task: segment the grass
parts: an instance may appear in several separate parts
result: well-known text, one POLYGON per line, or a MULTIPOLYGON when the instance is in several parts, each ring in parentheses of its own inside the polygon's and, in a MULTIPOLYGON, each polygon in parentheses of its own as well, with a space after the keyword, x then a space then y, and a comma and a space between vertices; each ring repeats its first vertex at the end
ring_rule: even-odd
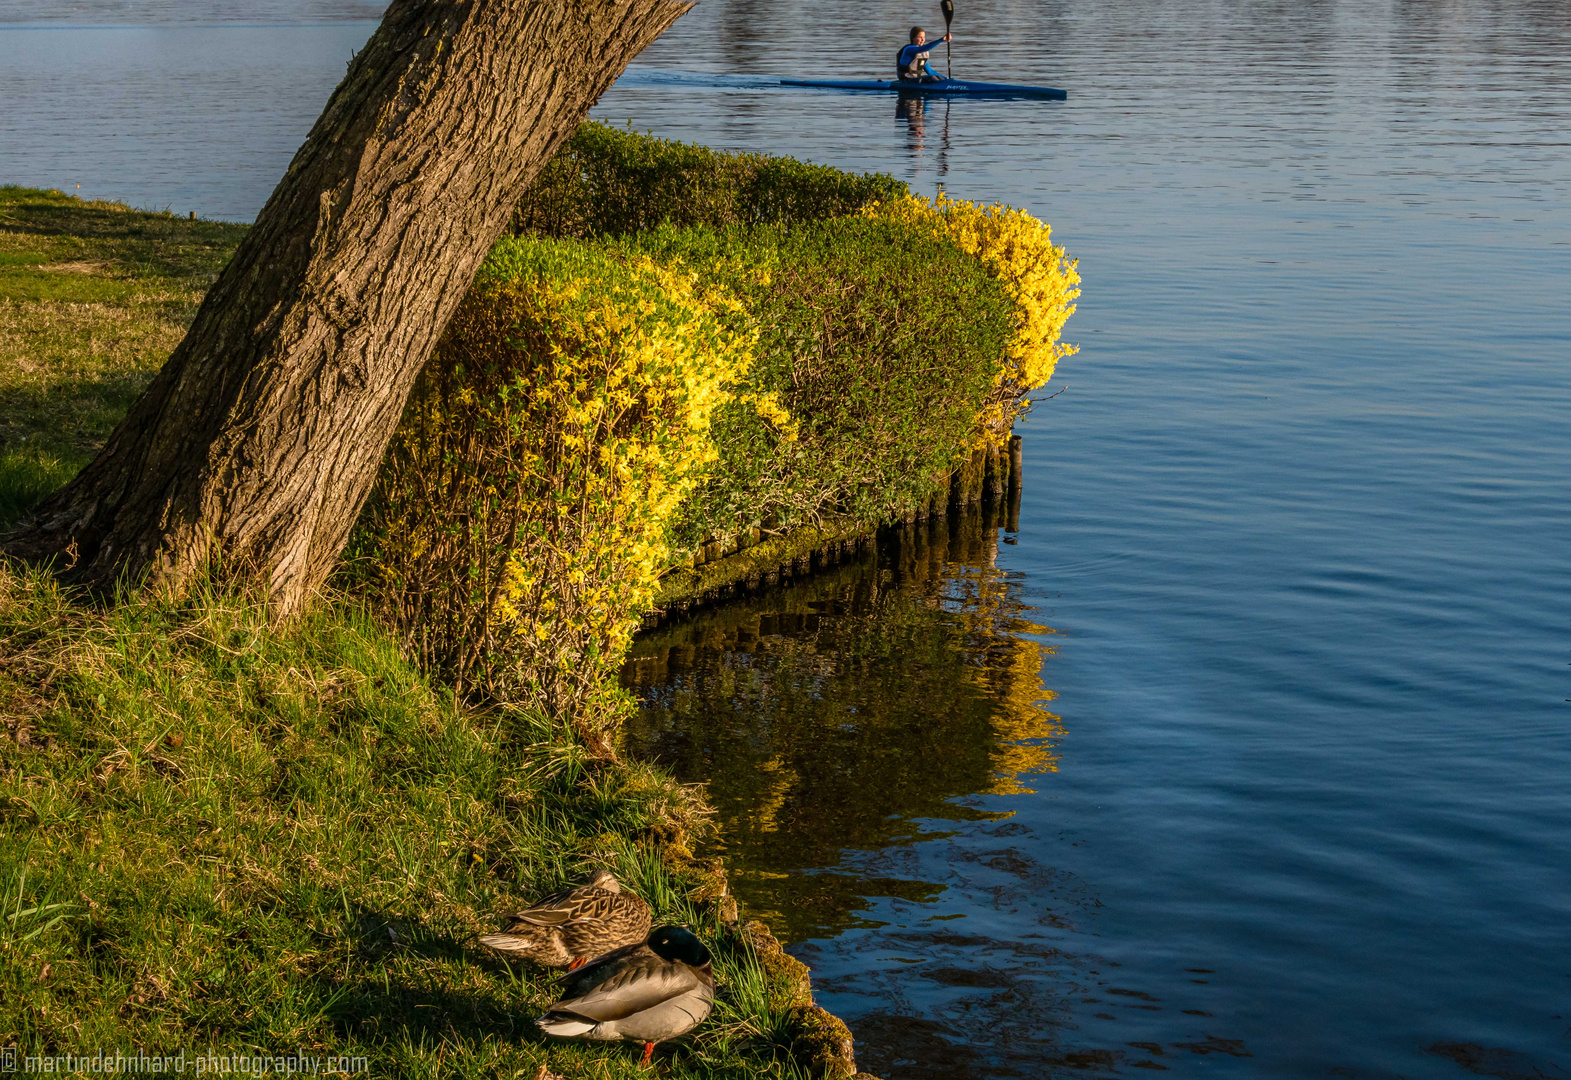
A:
MULTIPOLYGON (((700 795, 646 764, 593 762, 564 723, 516 710, 467 709, 402 658, 396 643, 354 605, 337 601, 283 628, 271 626, 260 604, 239 591, 201 590, 179 599, 128 594, 109 607, 83 607, 38 572, 0 563, 0 1043, 28 1053, 200 1053, 365 1058, 377 1076, 649 1077, 634 1048, 546 1042, 531 1022, 553 997, 552 973, 508 964, 475 943, 500 914, 605 864, 653 905, 657 921, 688 924, 712 945, 722 994, 714 1015, 691 1038, 657 1052, 653 1074, 677 1077, 793 1077, 825 1073, 820 1051, 845 1029, 806 1003, 799 964, 755 947, 756 939, 724 918, 723 875, 687 854, 708 813, 700 795)), ((0 525, 14 519, 85 464, 173 347, 244 227, 181 219, 26 189, 0 188, 0 525)))
POLYGON ((0 186, 0 402, 0 526, 6 525, 85 466, 182 336, 202 297, 247 227, 136 211, 116 203, 80 201, 57 192, 0 186))
POLYGON ((503 911, 607 864, 654 906, 659 921, 689 924, 715 945, 724 998, 715 1018, 685 1046, 662 1053, 660 1071, 673 1077, 792 1076, 790 1010, 770 1005, 770 990, 742 937, 721 923, 712 877, 672 853, 703 819, 702 802, 651 767, 589 763, 562 730, 536 715, 468 712, 406 664, 393 641, 349 607, 328 608, 284 630, 270 628, 262 608, 233 593, 204 593, 179 601, 127 598, 104 612, 73 607, 48 578, 0 570, 0 709, 6 724, 0 766, 0 1039, 40 1053, 122 1048, 363 1056, 388 1075, 531 1075, 541 1064, 566 1077, 644 1076, 631 1049, 544 1043, 531 1022, 554 996, 548 972, 510 967, 473 942, 503 911))

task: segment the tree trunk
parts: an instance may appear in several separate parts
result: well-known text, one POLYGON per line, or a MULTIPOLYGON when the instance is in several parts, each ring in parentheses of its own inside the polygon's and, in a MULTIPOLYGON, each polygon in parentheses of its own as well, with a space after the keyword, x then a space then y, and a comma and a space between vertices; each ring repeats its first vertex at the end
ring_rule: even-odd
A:
POLYGON ((6 551, 30 560, 56 557, 66 579, 103 590, 124 576, 178 588, 219 558, 225 571, 261 575, 279 618, 299 610, 331 571, 370 488, 418 372, 527 185, 631 59, 692 5, 680 0, 394 0, 374 36, 356 58, 253 227, 206 297, 188 334, 92 463, 5 540, 6 551))

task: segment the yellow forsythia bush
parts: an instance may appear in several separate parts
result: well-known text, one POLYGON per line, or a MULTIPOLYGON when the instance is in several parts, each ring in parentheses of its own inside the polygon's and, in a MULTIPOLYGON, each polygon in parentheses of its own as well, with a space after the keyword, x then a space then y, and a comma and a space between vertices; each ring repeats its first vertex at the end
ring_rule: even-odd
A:
POLYGON ((1059 337, 1080 293, 1077 262, 1051 243, 1050 226, 1026 212, 1001 205, 982 206, 942 195, 935 201, 913 194, 864 208, 864 216, 888 218, 909 225, 929 224, 966 252, 978 258, 1005 287, 1017 305, 1019 321, 993 396, 978 419, 983 437, 996 442, 1007 436, 1016 417, 1029 406, 1025 395, 1047 383, 1059 359, 1077 352, 1078 347, 1062 343, 1059 337))
POLYGON ((753 361, 749 334, 723 326, 716 309, 735 302, 700 293, 692 274, 642 258, 622 258, 570 241, 515 237, 498 243, 451 323, 411 400, 362 522, 358 550, 371 593, 423 662, 467 692, 535 705, 571 718, 592 741, 618 709, 613 673, 670 556, 670 524, 715 453, 709 419, 753 361))

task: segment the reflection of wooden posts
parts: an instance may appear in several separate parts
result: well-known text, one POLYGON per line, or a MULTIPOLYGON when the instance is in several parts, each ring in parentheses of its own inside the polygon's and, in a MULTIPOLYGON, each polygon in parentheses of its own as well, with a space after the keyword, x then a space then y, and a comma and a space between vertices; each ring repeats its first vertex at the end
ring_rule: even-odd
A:
POLYGON ((1019 532, 1019 516, 1023 479, 1023 457, 1022 436, 1012 434, 1007 447, 1009 465, 1007 498, 1006 531, 1019 532))

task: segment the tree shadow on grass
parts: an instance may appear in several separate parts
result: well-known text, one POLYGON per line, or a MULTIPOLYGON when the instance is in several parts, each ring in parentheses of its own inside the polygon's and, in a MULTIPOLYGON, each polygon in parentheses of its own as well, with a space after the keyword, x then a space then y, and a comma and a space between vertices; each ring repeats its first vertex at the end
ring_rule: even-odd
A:
POLYGON ((333 997, 325 1018, 341 1036, 363 1044, 430 1044, 455 1040, 477 1042, 495 1040, 541 1044, 545 1039, 533 1022, 534 1014, 507 1003, 501 995, 492 995, 430 983, 422 985, 365 977, 346 981, 324 980, 321 988, 333 997))
POLYGON ((4 529, 20 520, 45 498, 70 480, 80 469, 83 463, 79 461, 63 462, 51 457, 11 451, 0 447, 0 529, 4 529))
POLYGON ((313 975, 323 999, 331 1002, 324 1016, 342 1036, 364 1044, 419 1045, 447 1040, 543 1043, 544 1038, 532 1021, 538 1012, 521 1000, 519 978, 535 974, 490 955, 476 942, 435 930, 419 921, 356 905, 346 929, 355 954, 350 965, 334 965, 313 975))
POLYGON ((76 476, 91 459, 152 377, 148 374, 115 371, 93 377, 55 378, 28 385, 10 387, 0 422, 0 529, 20 520, 42 500, 76 476))
POLYGON ((204 276, 216 272, 226 262, 249 226, 239 224, 185 219, 166 213, 138 211, 112 204, 87 203, 48 192, 0 188, 0 223, 10 232, 43 237, 71 237, 87 242, 141 273, 170 278, 204 276))

